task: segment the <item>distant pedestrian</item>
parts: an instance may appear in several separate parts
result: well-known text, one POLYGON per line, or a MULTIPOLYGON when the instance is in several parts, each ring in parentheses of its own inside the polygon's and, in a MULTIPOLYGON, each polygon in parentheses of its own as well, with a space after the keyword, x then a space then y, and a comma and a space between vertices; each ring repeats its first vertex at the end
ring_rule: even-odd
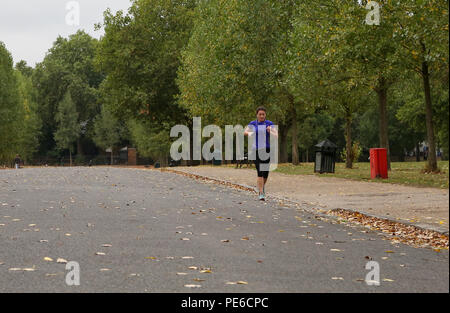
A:
POLYGON ((252 149, 256 154, 255 164, 257 171, 258 178, 257 179, 257 185, 259 193, 259 200, 265 201, 265 185, 267 181, 269 173, 270 155, 270 134, 279 137, 272 121, 266 120, 266 109, 263 107, 258 107, 256 111, 257 119, 249 123, 244 132, 244 136, 255 136, 255 139, 253 143, 252 149), (266 140, 258 139, 266 137, 266 140), (268 157, 264 157, 265 154, 268 157))
POLYGON ((16 156, 14 160, 15 168, 18 169, 20 168, 21 159, 19 155, 20 154, 16 154, 16 156))

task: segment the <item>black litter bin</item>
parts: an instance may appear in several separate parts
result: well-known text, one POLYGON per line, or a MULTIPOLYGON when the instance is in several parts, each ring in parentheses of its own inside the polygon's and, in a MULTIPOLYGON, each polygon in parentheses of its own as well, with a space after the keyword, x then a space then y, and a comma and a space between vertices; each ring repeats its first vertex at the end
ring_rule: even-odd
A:
POLYGON ((316 147, 316 155, 314 168, 314 172, 323 173, 334 173, 335 171, 336 154, 337 146, 333 143, 327 139, 314 146, 316 147))

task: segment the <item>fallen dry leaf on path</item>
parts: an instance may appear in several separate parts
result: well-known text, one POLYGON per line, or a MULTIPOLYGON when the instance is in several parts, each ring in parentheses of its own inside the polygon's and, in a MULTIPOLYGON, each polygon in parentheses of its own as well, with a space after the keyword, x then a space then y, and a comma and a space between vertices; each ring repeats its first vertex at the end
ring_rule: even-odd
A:
MULTIPOLYGON (((444 234, 436 231, 424 229, 412 225, 404 224, 400 222, 369 216, 361 213, 342 209, 334 209, 327 212, 327 214, 344 218, 340 222, 346 222, 366 227, 375 230, 382 231, 385 235, 387 239, 392 240, 399 241, 405 244, 416 247, 430 247, 448 249, 449 245, 449 238, 448 233, 444 234)), ((364 233, 368 233, 368 231, 360 231, 364 233)))
POLYGON ((208 269, 204 270, 201 270, 200 273, 212 273, 212 271, 208 269))
POLYGON ((186 285, 184 285, 184 287, 189 288, 200 288, 201 286, 202 285, 188 284, 186 285))

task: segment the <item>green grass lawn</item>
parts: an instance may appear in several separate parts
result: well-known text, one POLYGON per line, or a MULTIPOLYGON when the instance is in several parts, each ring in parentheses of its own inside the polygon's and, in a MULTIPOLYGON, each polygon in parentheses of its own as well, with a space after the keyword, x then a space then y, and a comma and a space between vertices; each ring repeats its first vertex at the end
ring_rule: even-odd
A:
POLYGON ((438 165, 441 170, 441 174, 427 174, 422 172, 425 166, 425 162, 391 162, 392 169, 388 174, 389 179, 380 179, 372 180, 370 177, 370 162, 354 163, 353 169, 346 169, 344 163, 336 163, 335 174, 328 173, 320 174, 314 172, 314 163, 302 163, 296 167, 291 164, 279 164, 276 172, 293 175, 317 175, 325 177, 335 177, 342 178, 365 181, 374 181, 386 183, 393 183, 414 186, 444 188, 449 188, 449 161, 439 161, 438 165))

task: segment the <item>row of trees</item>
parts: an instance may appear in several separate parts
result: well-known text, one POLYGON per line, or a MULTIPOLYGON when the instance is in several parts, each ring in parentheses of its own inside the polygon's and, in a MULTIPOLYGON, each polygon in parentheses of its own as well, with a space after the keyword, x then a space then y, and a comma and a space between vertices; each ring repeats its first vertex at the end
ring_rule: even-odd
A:
MULTIPOLYGON (((28 126, 29 140, 39 139, 38 143, 23 142, 28 154, 59 155, 62 150, 76 151, 77 155, 94 154, 107 148, 128 144, 136 145, 140 154, 155 159, 166 159, 170 148, 169 129, 176 124, 191 125, 193 116, 201 116, 203 124, 227 125, 246 124, 253 118, 256 106, 265 105, 269 111, 269 116, 280 128, 280 161, 298 164, 301 159, 308 161, 315 143, 328 137, 344 149, 346 165, 351 169, 357 144, 365 149, 376 146, 389 148, 390 156, 401 158, 425 140, 429 147, 428 170, 437 171, 436 146, 441 147, 448 158, 448 0, 412 1, 379 1, 381 12, 379 23, 367 23, 366 18, 372 8, 364 1, 350 0, 134 0, 127 14, 106 11, 97 28, 104 28, 105 34, 99 41, 80 31, 66 39, 59 36, 43 61, 33 69, 20 62, 12 69, 11 61, 1 64, 7 68, 0 78, 2 93, 19 109, 28 101, 34 104, 33 117, 36 123, 28 126), (17 90, 17 95, 8 95, 2 90, 17 90)), ((11 151, 1 142, 0 155, 6 157, 19 150, 11 138, 3 136, 4 130, 22 125, 20 114, 10 113, 16 118, 1 124, 2 140, 9 140, 11 151)))
POLYGON ((193 115, 208 116, 218 124, 234 121, 237 116, 248 117, 241 112, 250 113, 257 104, 267 104, 281 127, 281 162, 287 159, 285 136, 289 127, 292 134, 292 163, 298 164, 298 127, 308 126, 305 122, 319 112, 327 112, 344 123, 347 168, 352 166, 353 124, 358 115, 367 113, 376 101, 378 108, 379 147, 389 148, 389 116, 394 114, 406 135, 425 133, 429 148, 429 170, 437 171, 435 130, 441 144, 448 151, 448 1, 381 1, 381 20, 379 25, 367 25, 366 18, 368 12, 364 1, 321 0, 299 1, 217 1, 199 2, 192 36, 183 54, 182 66, 179 72, 180 104, 193 115), (388 104, 401 101, 397 112, 389 112, 388 104), (436 113, 444 114, 436 119, 436 113))
POLYGON ((0 42, 0 162, 10 164, 17 153, 26 158, 31 157, 38 147, 38 141, 36 136, 42 127, 37 112, 38 107, 35 101, 35 90, 32 86, 30 75, 30 71, 23 67, 24 63, 19 63, 16 71, 13 67, 13 63, 12 58, 2 42, 0 42))

